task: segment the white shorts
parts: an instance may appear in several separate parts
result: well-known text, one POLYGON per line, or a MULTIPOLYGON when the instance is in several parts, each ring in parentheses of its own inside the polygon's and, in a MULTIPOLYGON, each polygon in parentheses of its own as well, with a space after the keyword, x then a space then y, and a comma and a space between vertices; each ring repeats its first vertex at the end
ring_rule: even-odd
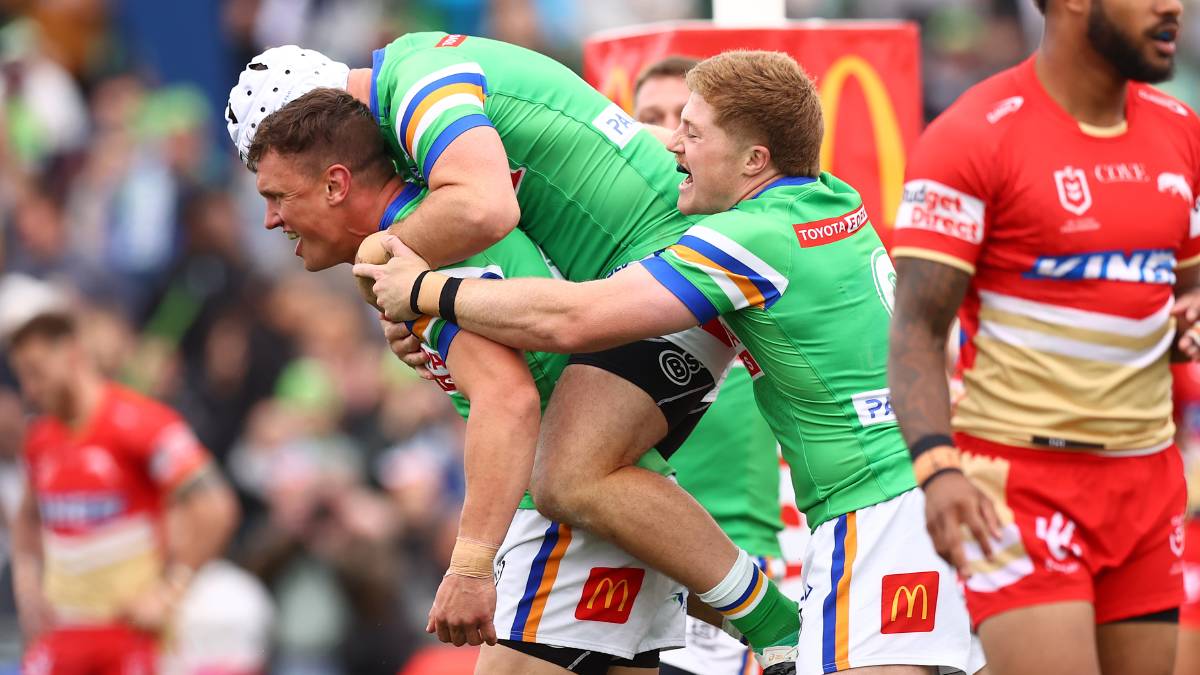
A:
POLYGON ((665 652, 660 655, 661 663, 698 675, 743 675, 761 672, 750 648, 733 638, 722 630, 688 615, 686 619, 686 648, 665 652))
POLYGON ((499 639, 589 650, 628 659, 645 652, 684 646, 686 591, 684 587, 604 539, 545 518, 533 510, 518 510, 496 557, 497 599, 495 625, 499 639))
POLYGON ((814 530, 803 565, 806 593, 801 602, 802 625, 796 673, 803 675, 829 673, 853 668, 886 665, 923 665, 940 667, 942 673, 975 672, 983 666, 981 650, 973 651, 969 617, 955 571, 937 555, 925 528, 925 502, 923 492, 915 488, 898 497, 827 521, 814 530))

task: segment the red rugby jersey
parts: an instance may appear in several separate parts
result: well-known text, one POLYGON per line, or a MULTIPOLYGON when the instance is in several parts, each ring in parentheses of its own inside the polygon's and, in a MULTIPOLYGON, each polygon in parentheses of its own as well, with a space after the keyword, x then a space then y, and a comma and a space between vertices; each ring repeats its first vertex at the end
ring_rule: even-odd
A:
POLYGON ((893 255, 925 258, 957 267, 973 275, 960 315, 966 339, 958 366, 966 389, 953 418, 954 429, 982 438, 1021 446, 1105 450, 1149 450, 1169 443, 1173 433, 1168 355, 1175 331, 1170 314, 1176 269, 1200 263, 1200 120, 1187 106, 1146 84, 1128 84, 1125 126, 1114 130, 1086 129, 1050 98, 1039 82, 1032 58, 973 87, 927 129, 910 157, 903 201, 896 222, 893 255))
POLYGON ((36 494, 42 528, 45 591, 59 618, 67 623, 98 624, 112 621, 125 604, 159 578, 164 564, 162 516, 170 492, 194 478, 209 461, 208 454, 176 413, 165 406, 116 385, 107 385, 94 414, 82 430, 72 430, 55 418, 41 417, 28 430, 25 450, 30 482, 36 494))

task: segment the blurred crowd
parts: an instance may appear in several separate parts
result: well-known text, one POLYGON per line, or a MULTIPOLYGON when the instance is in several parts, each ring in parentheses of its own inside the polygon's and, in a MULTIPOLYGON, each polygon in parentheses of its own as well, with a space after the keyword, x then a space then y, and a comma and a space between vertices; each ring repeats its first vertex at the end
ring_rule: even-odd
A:
MULTIPOLYGON (((263 204, 226 138, 221 116, 225 95, 244 63, 267 46, 298 42, 355 66, 367 65, 371 51, 403 32, 434 29, 486 35, 534 47, 578 68, 582 39, 597 30, 652 21, 707 17, 711 4, 689 0, 337 0, 241 0, 158 3, 147 0, 0 0, 0 274, 19 272, 54 281, 73 292, 88 342, 108 375, 172 405, 186 417, 239 491, 244 518, 227 558, 238 580, 200 585, 190 606, 201 625, 205 610, 219 613, 224 594, 263 598, 261 606, 245 613, 243 637, 258 635, 269 649, 271 673, 394 673, 429 642, 424 618, 450 554, 462 492, 461 452, 463 425, 440 390, 418 379, 391 357, 345 266, 320 274, 304 273, 282 236, 262 229, 263 204)), ((925 112, 932 117, 972 83, 1025 57, 1039 35, 1031 0, 788 0, 788 17, 900 17, 923 24, 925 112)), ((20 484, 20 439, 24 413, 9 375, 0 364, 0 508, 12 510, 20 484)), ((1195 104, 1200 55, 1200 12, 1195 12, 1181 45, 1186 52, 1173 92, 1195 104)), ((7 576, 0 579, 0 672, 15 672, 19 643, 7 576)), ((0 571, 7 567, 0 533, 0 571)))

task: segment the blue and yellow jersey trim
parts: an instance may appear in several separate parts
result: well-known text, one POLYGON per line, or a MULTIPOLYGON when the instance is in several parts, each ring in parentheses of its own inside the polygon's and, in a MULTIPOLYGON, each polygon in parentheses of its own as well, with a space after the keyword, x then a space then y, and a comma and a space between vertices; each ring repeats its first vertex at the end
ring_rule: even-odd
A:
POLYGON ((823 601, 822 610, 822 661, 824 673, 832 673, 849 669, 850 593, 853 568, 857 552, 857 524, 855 511, 838 516, 834 528, 834 548, 831 567, 830 591, 823 601))
MULTIPOLYGON (((469 62, 447 66, 420 79, 408 89, 395 109, 397 121, 395 131, 400 146, 418 165, 422 177, 426 180, 440 155, 451 142, 467 130, 481 126, 494 126, 484 112, 484 105, 488 92, 486 78, 479 64, 469 62), (439 118, 455 108, 463 109, 455 113, 458 117, 443 128, 438 129, 439 118), (423 154, 421 149, 428 140, 428 147, 423 154)), ((377 79, 382 62, 377 51, 372 86, 372 110, 379 119, 380 114, 388 115, 391 111, 380 111, 377 90, 377 79)))
POLYGON ((704 226, 694 226, 676 243, 643 264, 654 277, 687 305, 700 322, 704 323, 718 315, 748 307, 769 308, 781 297, 788 284, 786 277, 729 237, 704 226), (697 273, 705 275, 694 279, 688 277, 697 273))
POLYGON ((553 520, 546 531, 539 551, 533 560, 527 580, 524 594, 519 602, 509 636, 510 641, 536 642, 538 629, 551 592, 556 581, 560 564, 570 545, 572 537, 571 527, 553 520))

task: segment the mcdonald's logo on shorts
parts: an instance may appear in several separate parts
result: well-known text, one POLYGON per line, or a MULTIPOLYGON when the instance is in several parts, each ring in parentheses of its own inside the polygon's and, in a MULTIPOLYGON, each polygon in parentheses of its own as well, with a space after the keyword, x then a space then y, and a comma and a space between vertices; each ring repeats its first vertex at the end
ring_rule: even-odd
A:
POLYGON ((621 624, 628 622, 636 598, 645 577, 645 570, 638 568, 593 568, 584 586, 575 614, 576 620, 596 621, 621 624))
POLYGON ((939 574, 934 571, 903 574, 885 575, 882 580, 881 609, 881 634, 901 633, 928 632, 934 631, 939 585, 939 574))

